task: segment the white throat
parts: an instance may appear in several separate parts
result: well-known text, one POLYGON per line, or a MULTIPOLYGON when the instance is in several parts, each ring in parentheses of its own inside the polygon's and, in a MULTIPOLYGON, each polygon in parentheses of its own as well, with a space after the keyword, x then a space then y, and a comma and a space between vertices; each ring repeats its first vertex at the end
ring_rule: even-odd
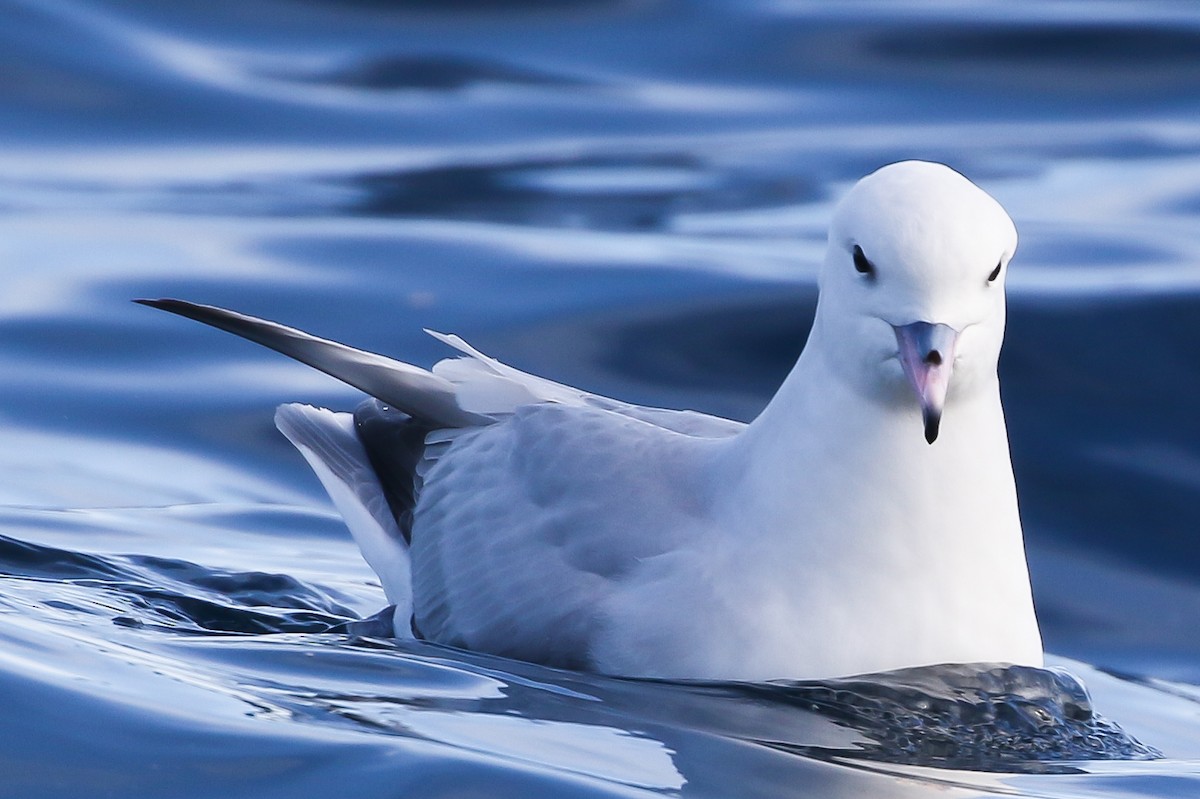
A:
POLYGON ((861 395, 835 375, 823 354, 819 324, 799 361, 769 406, 728 448, 724 478, 739 485, 726 512, 738 514, 756 540, 743 542, 747 558, 762 558, 762 569, 795 606, 807 609, 806 617, 794 619, 800 651, 790 655, 824 675, 891 669, 923 663, 991 661, 1041 665, 1041 642, 1033 609, 1006 433, 997 380, 947 404, 942 435, 933 445, 925 443, 917 404, 889 404, 861 395), (789 576, 789 564, 801 563, 806 577, 801 584, 789 576))

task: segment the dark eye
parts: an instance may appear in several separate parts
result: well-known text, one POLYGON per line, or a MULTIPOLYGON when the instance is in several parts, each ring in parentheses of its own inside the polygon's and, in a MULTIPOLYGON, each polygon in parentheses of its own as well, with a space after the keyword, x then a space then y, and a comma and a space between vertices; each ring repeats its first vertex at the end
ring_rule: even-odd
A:
POLYGON ((989 275, 987 279, 989 283, 995 281, 999 277, 1001 270, 1002 262, 998 262, 995 268, 989 275))
POLYGON ((853 259, 855 268, 858 273, 873 276, 875 273, 875 268, 867 258, 859 245, 855 245, 853 249, 853 259))

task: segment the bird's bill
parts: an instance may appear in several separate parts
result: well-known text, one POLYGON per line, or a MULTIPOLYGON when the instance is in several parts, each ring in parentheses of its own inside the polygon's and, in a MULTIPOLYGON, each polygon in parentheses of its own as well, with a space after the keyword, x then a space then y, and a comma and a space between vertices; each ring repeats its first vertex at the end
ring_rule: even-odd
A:
POLYGON ((922 412, 926 441, 931 445, 937 437, 954 361, 958 332, 947 325, 922 322, 916 322, 894 327, 899 350, 899 359, 904 372, 917 396, 922 412))

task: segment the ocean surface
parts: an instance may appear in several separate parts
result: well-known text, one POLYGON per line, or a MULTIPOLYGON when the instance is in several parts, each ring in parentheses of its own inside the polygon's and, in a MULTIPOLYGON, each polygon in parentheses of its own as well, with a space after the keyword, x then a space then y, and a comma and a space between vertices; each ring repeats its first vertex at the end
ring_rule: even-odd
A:
POLYGON ((880 2, 581 0, 204 0, 2 0, 0 25, 0 797, 939 797, 1200 797, 1200 7, 1189 3, 880 2), (624 680, 561 671, 382 636, 366 619, 386 601, 309 469, 271 425, 274 406, 293 399, 349 410, 357 393, 276 354, 129 301, 166 295, 235 308, 428 366, 446 352, 422 327, 451 331, 518 367, 623 399, 753 418, 804 343, 831 204, 856 178, 887 162, 914 157, 948 162, 994 194, 1014 216, 1023 240, 1009 278, 1010 316, 1001 375, 1039 615, 1055 671, 947 670, 821 685, 703 685, 624 680))

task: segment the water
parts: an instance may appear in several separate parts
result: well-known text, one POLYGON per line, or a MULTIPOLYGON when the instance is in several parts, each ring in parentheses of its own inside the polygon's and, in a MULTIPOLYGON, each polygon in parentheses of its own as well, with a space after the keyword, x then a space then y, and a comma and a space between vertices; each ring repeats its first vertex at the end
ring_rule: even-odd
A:
POLYGON ((1200 10, 1174 3, 1012 4, 589 1, 512 3, 253 0, 148 4, 126 1, 10 0, 0 6, 0 469, 0 796, 390 796, 886 796, 1191 797, 1200 792, 1200 428, 1193 407, 1200 388, 1200 10), (233 307, 428 365, 444 351, 419 328, 453 330, 516 366, 629 400, 753 417, 804 342, 831 201, 854 179, 881 164, 909 156, 947 161, 1001 199, 1021 229, 1002 378, 1040 619, 1055 663, 1088 687, 1058 673, 939 672, 809 686, 721 686, 614 680, 381 638, 370 626, 327 632, 380 610, 384 597, 305 465, 270 425, 273 406, 294 399, 350 409, 355 392, 256 347, 129 303, 136 296, 176 296, 233 307))

